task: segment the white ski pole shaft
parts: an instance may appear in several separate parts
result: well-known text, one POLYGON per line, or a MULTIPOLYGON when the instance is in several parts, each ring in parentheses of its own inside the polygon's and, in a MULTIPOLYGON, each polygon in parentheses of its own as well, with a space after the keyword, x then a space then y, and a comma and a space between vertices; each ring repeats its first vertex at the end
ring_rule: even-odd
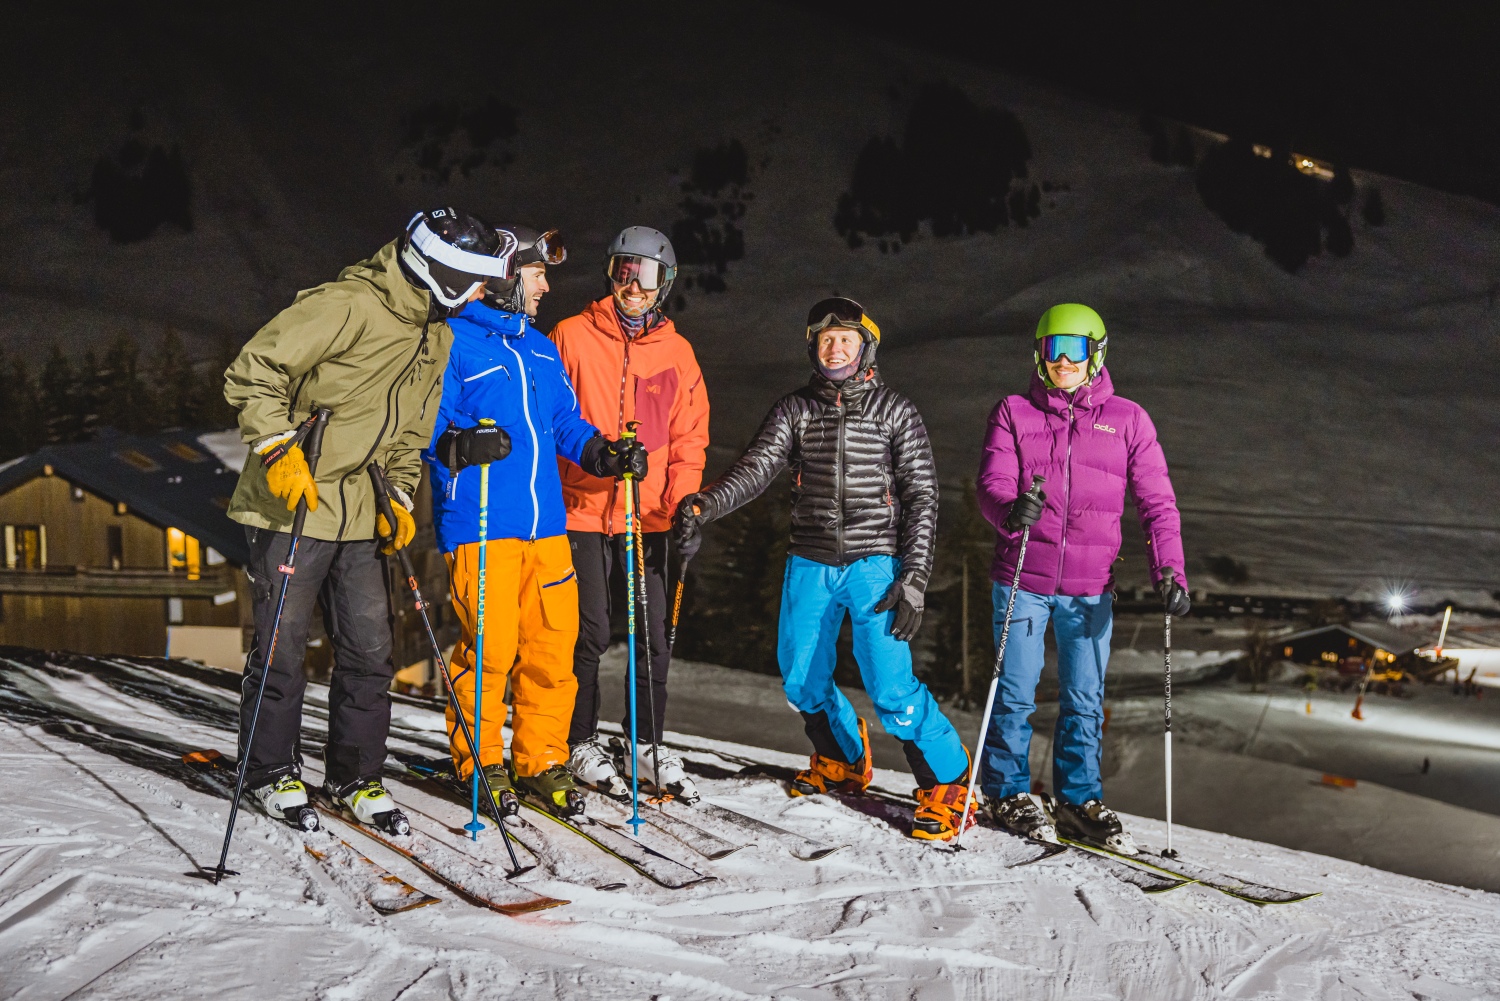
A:
MULTIPOLYGON (((1168 611, 1164 616, 1164 754, 1165 810, 1167 847, 1164 854, 1168 857, 1176 857, 1172 844, 1172 745, 1171 722, 1171 634, 1172 615, 1168 611)), ((1166 580, 1170 582, 1173 578, 1169 570, 1166 580)))
MULTIPOLYGON (((1004 656, 1020 582, 1029 536, 1030 526, 1023 527, 1016 567, 1011 586, 984 710, 981 722, 981 727, 971 760, 964 806, 960 816, 958 830, 954 837, 953 848, 955 852, 961 850, 961 841, 973 801, 975 784, 978 775, 991 715, 1003 667, 1004 656)), ((1044 480, 1035 475, 1029 493, 1035 494, 1044 480)))

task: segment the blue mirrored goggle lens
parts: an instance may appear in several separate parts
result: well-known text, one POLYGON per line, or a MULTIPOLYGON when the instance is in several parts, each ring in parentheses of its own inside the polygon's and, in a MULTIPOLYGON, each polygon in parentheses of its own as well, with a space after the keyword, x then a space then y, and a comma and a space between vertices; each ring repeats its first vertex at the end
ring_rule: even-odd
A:
POLYGON ((1084 335, 1050 335, 1042 339, 1041 354, 1044 361, 1054 363, 1065 357, 1077 364, 1085 362, 1093 352, 1093 341, 1084 335))

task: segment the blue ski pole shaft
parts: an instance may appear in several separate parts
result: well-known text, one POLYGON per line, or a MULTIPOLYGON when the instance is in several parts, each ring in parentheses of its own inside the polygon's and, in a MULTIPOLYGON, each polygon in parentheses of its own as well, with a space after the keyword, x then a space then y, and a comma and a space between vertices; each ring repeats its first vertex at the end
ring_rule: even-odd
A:
MULTIPOLYGON (((474 708, 474 726, 475 742, 472 751, 471 789, 472 795, 471 822, 464 827, 474 841, 485 826, 479 819, 479 804, 482 764, 480 758, 483 735, 482 701, 484 665, 484 641, 486 598, 488 510, 489 496, 489 463, 480 465, 480 498, 478 536, 478 573, 475 630, 474 669, 475 681, 474 708)), ((481 424, 494 423, 482 420, 481 424)))
MULTIPOLYGON (((633 516, 635 487, 633 474, 627 469, 623 477, 626 547, 628 697, 630 732, 632 817, 627 821, 637 835, 643 822, 639 815, 638 736, 636 678, 637 670, 635 600, 635 581, 636 565, 634 545, 634 520, 633 516)), ((622 440, 634 440, 637 422, 627 422, 625 431, 621 436, 622 440)))
MULTIPOLYGON (((237 874, 225 868, 231 843, 269 673, 274 659, 284 607, 308 510, 307 502, 304 496, 299 500, 294 517, 287 559, 279 568, 282 578, 271 634, 261 668, 261 674, 249 725, 239 756, 235 789, 218 864, 212 871, 215 885, 225 876, 237 874)), ((323 432, 331 413, 330 409, 316 409, 291 440, 269 451, 267 465, 285 456, 291 447, 305 445, 304 456, 310 474, 314 473, 320 457, 323 432)))

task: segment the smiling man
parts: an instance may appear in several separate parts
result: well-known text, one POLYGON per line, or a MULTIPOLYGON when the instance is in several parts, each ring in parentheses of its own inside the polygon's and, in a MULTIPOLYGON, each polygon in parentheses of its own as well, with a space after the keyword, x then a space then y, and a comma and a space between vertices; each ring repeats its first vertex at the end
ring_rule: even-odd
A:
POLYGON ((883 384, 875 365, 880 330, 853 299, 836 297, 819 301, 809 313, 805 334, 814 371, 808 385, 784 397, 774 406, 744 454, 711 486, 682 500, 674 532, 685 553, 697 549, 702 524, 724 516, 761 494, 788 465, 793 472, 791 538, 778 625, 778 659, 787 699, 801 714, 815 753, 791 784, 791 795, 811 795, 837 789, 860 791, 873 780, 868 727, 834 683, 835 646, 845 615, 851 618, 854 656, 883 728, 900 741, 919 787, 911 836, 945 841, 957 833, 967 789, 969 759, 959 737, 924 684, 915 677, 909 643, 919 629, 933 556, 938 506, 935 465, 925 426, 912 402, 883 384))
MULTIPOLYGON (((638 773, 645 778, 661 778, 662 791, 692 802, 698 796, 679 756, 662 744, 667 704, 667 533, 677 503, 700 487, 709 430, 709 402, 694 351, 664 312, 677 271, 676 255, 668 238, 657 230, 633 225, 619 233, 604 258, 609 294, 557 325, 550 335, 577 392, 582 416, 607 434, 620 435, 631 421, 639 422, 639 441, 649 456, 649 474, 638 484, 649 628, 636 632, 643 669, 637 672, 637 705, 642 707, 638 773), (645 658, 645 641, 649 635, 650 659, 645 658)), ((626 547, 624 494, 615 480, 594 475, 570 463, 562 464, 562 479, 569 539, 578 576, 580 630, 573 660, 579 688, 569 739, 573 774, 581 781, 617 798, 629 795, 618 768, 597 739, 599 661, 611 639, 610 611, 629 594, 623 575, 626 547)))

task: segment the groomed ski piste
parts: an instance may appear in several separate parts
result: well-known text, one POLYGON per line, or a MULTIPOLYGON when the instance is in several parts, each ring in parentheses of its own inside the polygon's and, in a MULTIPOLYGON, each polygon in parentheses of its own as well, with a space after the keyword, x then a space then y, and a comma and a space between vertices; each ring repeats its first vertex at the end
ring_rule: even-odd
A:
MULTIPOLYGON (((327 819, 327 828, 352 851, 416 890, 386 889, 379 909, 360 891, 359 869, 321 863, 306 850, 314 842, 250 808, 242 812, 229 865, 241 874, 216 885, 195 875, 216 862, 228 801, 174 752, 184 748, 233 750, 234 676, 177 662, 50 655, 10 648, 0 650, 0 791, 7 805, 0 838, 0 997, 17 998, 641 999, 778 998, 1209 998, 1470 999, 1500 996, 1500 896, 1400 876, 1346 862, 1177 826, 1173 843, 1194 866, 1314 897, 1261 906, 1198 883, 1129 878, 1145 869, 1112 865, 1072 849, 1054 855, 985 827, 969 830, 964 853, 910 840, 898 829, 911 776, 877 769, 878 798, 788 798, 779 777, 803 760, 789 754, 673 733, 709 803, 790 832, 786 839, 725 824, 708 812, 672 803, 673 813, 742 848, 714 860, 649 824, 639 842, 707 878, 669 889, 551 820, 527 818, 514 830, 529 871, 513 880, 518 889, 568 903, 511 915, 484 907, 347 824, 327 819), (838 849, 807 861, 806 843, 838 849)), ((400 764, 443 758, 443 719, 435 704, 397 697, 391 741, 390 786, 419 834, 501 881, 508 865, 497 831, 466 842, 467 806, 400 764)), ((309 686, 303 743, 309 752, 320 743, 326 688, 309 686)), ((1144 843, 1161 844, 1163 824, 1128 816, 1126 824, 1144 843)), ((596 800, 590 814, 622 829, 623 812, 596 800)), ((319 779, 319 762, 309 753, 307 776, 319 779)))

